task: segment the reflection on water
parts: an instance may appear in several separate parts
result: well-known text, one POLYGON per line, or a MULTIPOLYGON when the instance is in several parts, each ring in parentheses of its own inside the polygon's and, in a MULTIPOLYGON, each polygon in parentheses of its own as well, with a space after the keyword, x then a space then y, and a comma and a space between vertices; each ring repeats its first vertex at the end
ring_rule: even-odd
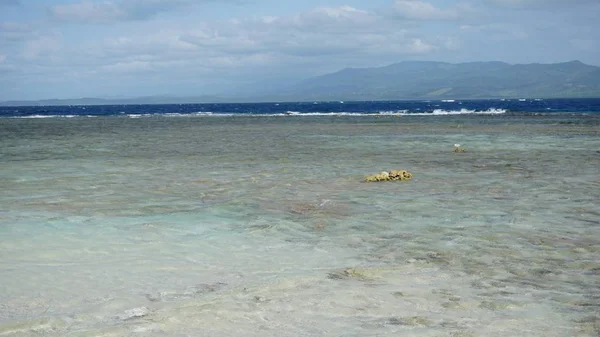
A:
POLYGON ((0 336, 296 336, 300 335, 363 336, 388 335, 435 336, 597 336, 600 332, 600 175, 600 142, 598 117, 590 116, 459 116, 432 118, 407 117, 227 118, 153 118, 132 120, 115 118, 52 120, 1 119, 0 180, 0 336), (363 176, 391 169, 408 169, 415 177, 407 182, 362 183, 363 176), (454 143, 461 143, 466 153, 453 153, 454 143))

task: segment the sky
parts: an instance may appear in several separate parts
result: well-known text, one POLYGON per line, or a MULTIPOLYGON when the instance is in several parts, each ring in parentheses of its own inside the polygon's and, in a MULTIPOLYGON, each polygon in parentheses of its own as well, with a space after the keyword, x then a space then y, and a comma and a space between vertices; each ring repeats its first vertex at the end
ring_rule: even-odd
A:
POLYGON ((407 60, 441 61, 446 62, 501 61, 509 63, 551 63, 577 60, 600 67, 600 0, 328 0, 23 0, 0 0, 0 101, 92 97, 116 98, 157 95, 190 96, 222 94, 280 85, 350 67, 377 67, 407 60))

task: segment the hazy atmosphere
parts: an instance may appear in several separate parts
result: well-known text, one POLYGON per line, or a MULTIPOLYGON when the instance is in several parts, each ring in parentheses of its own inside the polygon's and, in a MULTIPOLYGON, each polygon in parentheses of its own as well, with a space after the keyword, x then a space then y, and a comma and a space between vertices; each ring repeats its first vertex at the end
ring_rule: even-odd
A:
POLYGON ((283 84, 349 67, 375 67, 405 60, 430 60, 450 62, 501 61, 512 63, 547 63, 577 60, 593 65, 600 65, 600 24, 597 19, 600 3, 596 0, 489 0, 477 1, 359 0, 303 1, 246 0, 203 1, 183 0, 44 1, 22 0, 0 0, 0 100, 94 97, 130 97, 148 95, 201 95, 234 93, 239 88, 255 83, 283 84))

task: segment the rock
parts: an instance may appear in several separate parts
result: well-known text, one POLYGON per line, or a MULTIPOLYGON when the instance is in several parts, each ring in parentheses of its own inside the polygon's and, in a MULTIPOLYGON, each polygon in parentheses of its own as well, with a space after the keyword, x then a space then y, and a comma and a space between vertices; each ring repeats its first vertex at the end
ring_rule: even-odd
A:
POLYGON ((396 325, 419 326, 432 326, 433 322, 428 318, 423 316, 414 316, 410 317, 401 317, 397 318, 395 317, 388 320, 388 324, 396 325))
POLYGON ((458 153, 462 153, 466 151, 461 147, 461 145, 460 144, 454 144, 454 148, 453 152, 458 153))
POLYGON ((384 171, 378 174, 367 176, 364 181, 367 182, 391 181, 399 181, 408 180, 412 179, 412 174, 405 170, 393 170, 388 172, 384 171))
POLYGON ((408 180, 412 179, 412 174, 409 172, 405 170, 393 170, 389 172, 389 176, 391 180, 408 180))
POLYGON ((346 268, 346 269, 339 271, 328 273, 328 278, 336 280, 349 279, 356 279, 364 281, 371 279, 373 272, 363 269, 350 268, 346 268))
POLYGON ((0 326, 0 336, 7 336, 11 337, 24 336, 44 336, 63 331, 67 327, 67 323, 61 319, 57 318, 39 318, 25 321, 9 322, 3 322, 0 326))
POLYGON ((147 316, 150 312, 149 308, 143 307, 140 307, 128 310, 127 310, 122 314, 117 317, 122 320, 126 320, 147 316))

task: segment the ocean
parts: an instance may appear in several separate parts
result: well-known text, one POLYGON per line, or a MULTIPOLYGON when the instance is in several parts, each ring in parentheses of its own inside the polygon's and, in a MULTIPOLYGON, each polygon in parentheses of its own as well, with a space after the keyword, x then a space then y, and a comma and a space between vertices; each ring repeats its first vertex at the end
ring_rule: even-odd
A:
POLYGON ((87 106, 0 107, 0 337, 31 336, 262 336, 499 336, 600 336, 600 99, 545 100, 523 99, 519 100, 354 102, 87 106), (408 181, 364 182, 365 176, 391 170, 408 170, 414 177, 408 181), (465 152, 453 152, 457 143, 465 152))

